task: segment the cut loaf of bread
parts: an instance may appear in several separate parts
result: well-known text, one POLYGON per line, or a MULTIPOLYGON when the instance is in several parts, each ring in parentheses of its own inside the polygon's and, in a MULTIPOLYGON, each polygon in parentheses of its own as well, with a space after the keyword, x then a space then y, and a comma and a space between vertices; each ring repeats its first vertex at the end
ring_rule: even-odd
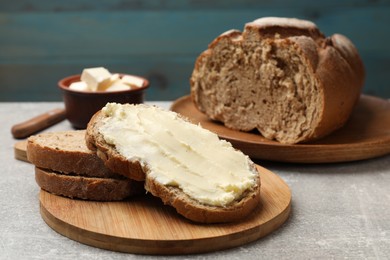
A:
POLYGON ((66 175, 55 172, 51 170, 43 169, 35 167, 35 179, 38 185, 44 190, 53 194, 68 197, 74 199, 80 199, 98 201, 116 201, 123 200, 132 196, 135 195, 141 194, 144 190, 141 183, 137 183, 131 180, 124 178, 121 179, 107 178, 85 177, 77 175, 66 175))
POLYGON ((190 81, 192 99, 197 108, 210 118, 224 123, 229 128, 244 131, 258 130, 264 137, 288 144, 311 141, 326 136, 345 124, 359 98, 365 75, 364 67, 357 50, 351 41, 343 35, 335 34, 326 38, 313 22, 291 18, 265 17, 246 24, 243 32, 232 30, 223 33, 210 43, 207 50, 200 54, 196 61, 190 81))
POLYGON ((27 157, 30 162, 35 165, 35 178, 37 183, 42 189, 54 194, 79 199, 105 201, 122 200, 130 196, 143 193, 143 183, 125 178, 121 175, 115 173, 105 167, 101 159, 93 152, 87 148, 85 141, 85 130, 75 130, 73 131, 49 132, 32 136, 27 139, 27 157))
POLYGON ((260 203, 260 176, 254 164, 247 156, 233 148, 230 143, 219 139, 215 134, 189 122, 173 112, 146 105, 125 105, 110 103, 93 116, 87 127, 86 141, 89 148, 97 151, 98 156, 105 161, 105 165, 113 171, 133 179, 145 181, 145 190, 158 197, 166 204, 173 206, 178 213, 195 222, 210 223, 235 221, 244 218, 260 203))

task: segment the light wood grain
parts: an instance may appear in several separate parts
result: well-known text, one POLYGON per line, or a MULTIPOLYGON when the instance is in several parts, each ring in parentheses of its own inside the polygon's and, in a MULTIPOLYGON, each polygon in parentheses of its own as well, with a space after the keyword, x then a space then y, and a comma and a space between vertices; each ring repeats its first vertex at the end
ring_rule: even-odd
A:
POLYGON ((14 144, 14 155, 15 159, 22 161, 29 162, 27 158, 27 152, 26 154, 27 146, 27 140, 22 140, 24 141, 19 141, 14 144))
POLYGON ((291 206, 291 193, 287 184, 279 177, 267 169, 257 166, 262 181, 261 194, 261 203, 249 217, 239 222, 223 224, 197 224, 189 221, 177 214, 173 208, 163 205, 160 200, 149 195, 137 197, 128 201, 118 202, 95 202, 70 199, 50 194, 42 190, 40 194, 40 205, 42 217, 49 226, 61 234, 82 243, 100 248, 116 251, 144 254, 186 254, 220 250, 245 244, 261 238, 280 227, 288 218, 291 206))
POLYGON ((257 132, 242 132, 229 129, 217 122, 210 120, 207 116, 196 109, 189 96, 185 96, 177 100, 172 105, 170 109, 185 116, 195 123, 200 123, 203 127, 216 133, 222 138, 231 142, 233 146, 247 154, 252 158, 284 162, 305 163, 329 163, 362 160, 377 157, 390 153, 390 101, 366 95, 362 95, 347 124, 341 129, 322 139, 315 142, 303 144, 289 145, 282 144, 278 142, 266 139, 257 132))

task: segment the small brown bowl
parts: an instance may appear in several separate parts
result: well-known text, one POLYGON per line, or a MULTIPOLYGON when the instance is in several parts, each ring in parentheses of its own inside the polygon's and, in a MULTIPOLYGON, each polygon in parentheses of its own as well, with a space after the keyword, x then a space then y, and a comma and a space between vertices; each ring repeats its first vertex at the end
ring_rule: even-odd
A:
MULTIPOLYGON (((58 85, 62 92, 66 111, 66 117, 74 128, 79 129, 85 129, 91 117, 109 102, 137 104, 145 102, 144 101, 145 90, 149 87, 149 82, 147 79, 137 76, 135 77, 141 78, 144 82, 143 87, 128 90, 116 91, 111 91, 107 92, 103 91, 98 91, 94 92, 88 91, 81 91, 69 89, 70 84, 74 82, 80 81, 80 75, 73 75, 60 80, 58 85)), ((126 74, 120 74, 121 77, 126 74)))

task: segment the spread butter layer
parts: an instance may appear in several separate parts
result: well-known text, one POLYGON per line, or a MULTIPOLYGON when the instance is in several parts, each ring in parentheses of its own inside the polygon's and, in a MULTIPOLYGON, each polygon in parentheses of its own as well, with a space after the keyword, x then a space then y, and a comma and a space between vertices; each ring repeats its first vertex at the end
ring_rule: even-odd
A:
POLYGON ((107 143, 114 145, 119 153, 129 160, 137 160, 148 169, 147 175, 163 185, 174 186, 179 188, 190 197, 204 204, 216 206, 225 206, 241 197, 245 191, 249 190, 255 185, 257 173, 251 166, 251 162, 248 157, 241 152, 234 149, 230 143, 219 139, 217 135, 208 130, 184 120, 174 112, 164 110, 155 106, 108 103, 102 110, 105 116, 103 123, 99 130, 107 143))

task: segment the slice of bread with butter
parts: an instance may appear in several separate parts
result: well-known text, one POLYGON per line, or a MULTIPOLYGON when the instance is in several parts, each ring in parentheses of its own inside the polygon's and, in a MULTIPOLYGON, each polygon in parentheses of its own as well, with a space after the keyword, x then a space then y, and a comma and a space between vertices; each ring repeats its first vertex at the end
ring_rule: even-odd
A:
POLYGON ((163 202, 174 207, 178 213, 195 222, 207 223, 228 222, 239 220, 246 216, 260 203, 260 177, 255 165, 248 156, 233 148, 229 142, 219 139, 217 135, 197 125, 191 123, 174 112, 164 110, 155 106, 109 103, 93 116, 87 127, 86 142, 89 149, 96 150, 98 156, 104 161, 106 166, 113 171, 132 179, 145 182, 145 189, 155 196, 160 197, 163 202))

